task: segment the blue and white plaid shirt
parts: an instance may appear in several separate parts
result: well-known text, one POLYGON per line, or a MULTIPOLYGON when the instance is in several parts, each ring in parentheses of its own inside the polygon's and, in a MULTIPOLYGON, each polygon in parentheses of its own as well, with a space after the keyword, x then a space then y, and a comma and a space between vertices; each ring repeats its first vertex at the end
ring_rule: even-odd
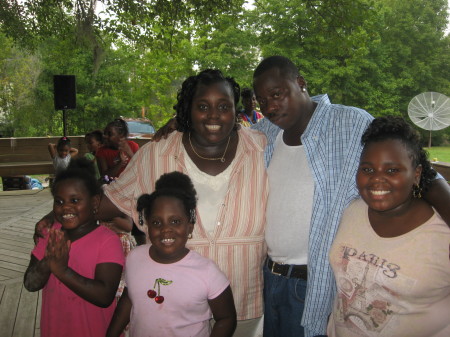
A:
MULTIPOLYGON (((327 95, 311 97, 318 104, 305 132, 301 136, 301 140, 305 147, 308 160, 315 184, 308 252, 308 283, 305 306, 302 322, 307 337, 325 334, 328 317, 331 312, 335 291, 335 283, 332 270, 329 264, 328 257, 329 250, 336 233, 343 212, 353 199, 358 197, 355 179, 362 149, 361 137, 373 118, 369 113, 361 109, 331 103, 327 95)), ((266 118, 251 127, 266 134, 268 142, 265 152, 266 167, 270 163, 277 134, 281 130, 266 118)), ((301 191, 299 191, 299 204, 302 197, 301 191)))

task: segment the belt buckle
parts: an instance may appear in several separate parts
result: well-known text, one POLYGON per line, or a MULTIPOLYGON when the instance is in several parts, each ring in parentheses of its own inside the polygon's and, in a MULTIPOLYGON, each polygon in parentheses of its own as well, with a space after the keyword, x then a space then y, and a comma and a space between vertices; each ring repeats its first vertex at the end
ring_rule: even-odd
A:
POLYGON ((275 272, 274 269, 276 262, 272 261, 272 264, 271 273, 275 275, 282 276, 282 274, 280 273, 275 272))

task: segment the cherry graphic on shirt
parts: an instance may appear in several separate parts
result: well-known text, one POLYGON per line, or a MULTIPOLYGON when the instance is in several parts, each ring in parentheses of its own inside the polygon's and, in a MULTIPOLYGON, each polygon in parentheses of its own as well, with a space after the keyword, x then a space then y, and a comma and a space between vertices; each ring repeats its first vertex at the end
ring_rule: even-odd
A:
POLYGON ((147 294, 149 298, 155 298, 157 294, 155 290, 151 289, 149 290, 148 290, 147 294))
POLYGON ((154 289, 149 289, 147 292, 147 296, 150 298, 154 299, 156 303, 160 304, 164 302, 164 296, 160 295, 160 285, 170 285, 173 281, 162 279, 164 278, 157 278, 155 281, 153 288, 154 289), (156 285, 158 286, 158 292, 155 291, 156 285))

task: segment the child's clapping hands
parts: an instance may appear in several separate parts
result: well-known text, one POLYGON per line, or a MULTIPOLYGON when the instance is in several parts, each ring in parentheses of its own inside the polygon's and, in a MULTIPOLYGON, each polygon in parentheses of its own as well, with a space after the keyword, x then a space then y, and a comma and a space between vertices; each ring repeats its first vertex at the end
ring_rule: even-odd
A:
POLYGON ((70 240, 67 240, 63 231, 52 227, 49 231, 49 238, 48 243, 45 254, 46 259, 50 270, 55 276, 62 275, 66 271, 68 267, 69 253, 71 244, 70 240))

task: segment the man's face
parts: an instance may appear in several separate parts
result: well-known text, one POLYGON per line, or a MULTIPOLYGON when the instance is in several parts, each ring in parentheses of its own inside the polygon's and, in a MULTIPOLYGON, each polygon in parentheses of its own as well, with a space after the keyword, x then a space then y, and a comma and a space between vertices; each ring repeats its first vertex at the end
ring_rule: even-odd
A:
POLYGON ((296 125, 300 119, 302 111, 303 104, 308 97, 301 89, 301 85, 307 85, 301 77, 294 79, 290 77, 283 76, 278 68, 271 68, 254 79, 253 84, 256 97, 261 109, 262 114, 276 125, 285 130, 289 129, 296 125))

